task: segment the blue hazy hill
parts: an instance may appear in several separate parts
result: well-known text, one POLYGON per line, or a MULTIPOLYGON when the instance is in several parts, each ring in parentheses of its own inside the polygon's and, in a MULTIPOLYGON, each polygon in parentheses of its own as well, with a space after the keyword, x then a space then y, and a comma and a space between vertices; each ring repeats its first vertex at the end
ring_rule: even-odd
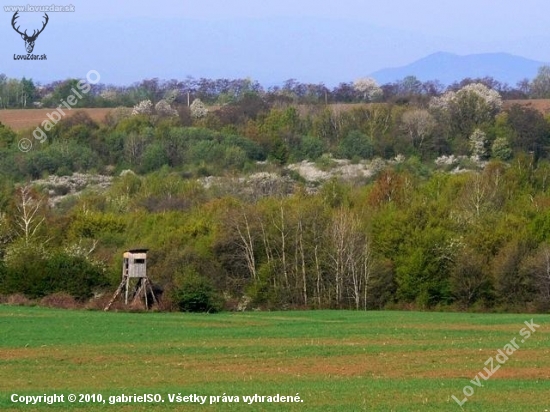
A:
POLYGON ((460 56, 455 54, 443 52, 437 52, 403 67, 382 69, 371 74, 380 84, 392 82, 411 75, 416 76, 420 81, 437 80, 447 85, 465 78, 478 78, 488 76, 513 86, 525 78, 531 79, 536 76, 539 68, 545 63, 506 53, 489 53, 460 56))

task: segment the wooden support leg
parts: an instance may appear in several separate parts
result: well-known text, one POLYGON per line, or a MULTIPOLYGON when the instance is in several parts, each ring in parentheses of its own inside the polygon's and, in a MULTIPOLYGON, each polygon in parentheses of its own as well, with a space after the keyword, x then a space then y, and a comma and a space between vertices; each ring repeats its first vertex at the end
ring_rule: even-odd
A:
POLYGON ((123 279, 112 298, 104 309, 104 311, 108 311, 113 303, 121 292, 125 285, 127 280, 128 279, 124 278, 123 279))
POLYGON ((129 283, 129 277, 125 276, 116 291, 114 295, 107 305, 104 309, 104 311, 108 311, 114 302, 117 298, 122 292, 124 289, 125 300, 125 304, 128 305, 128 298, 130 298, 133 304, 143 296, 146 309, 149 309, 148 302, 148 293, 150 293, 152 298, 153 303, 158 306, 158 302, 154 293, 152 285, 148 278, 139 278, 135 287, 131 295, 129 291, 130 286, 129 283))
POLYGON ((132 303, 134 303, 141 298, 142 294, 144 293, 146 284, 145 285, 145 280, 144 278, 140 278, 136 286, 135 292, 133 296, 132 303))
POLYGON ((151 282, 148 281, 149 290, 150 290, 153 302, 158 308, 158 302, 155 295, 151 282))

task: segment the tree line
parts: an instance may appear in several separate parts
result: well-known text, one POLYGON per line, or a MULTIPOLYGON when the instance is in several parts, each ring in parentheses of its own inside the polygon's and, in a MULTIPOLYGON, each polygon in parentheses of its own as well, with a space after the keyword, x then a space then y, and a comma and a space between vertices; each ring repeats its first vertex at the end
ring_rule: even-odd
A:
MULTIPOLYGON (((126 86, 99 84, 93 85, 90 92, 78 102, 78 107, 132 107, 144 100, 158 101, 162 99, 175 99, 178 104, 189 105, 192 100, 197 99, 211 105, 223 105, 236 102, 250 94, 259 95, 269 103, 277 102, 299 104, 358 103, 368 101, 403 104, 408 102, 417 103, 442 94, 448 91, 456 91, 470 83, 480 83, 498 92, 505 99, 550 98, 550 66, 542 66, 534 79, 525 79, 512 86, 489 77, 479 78, 467 78, 446 86, 437 80, 421 81, 416 76, 409 76, 397 81, 380 85, 375 84, 375 92, 365 90, 365 85, 374 80, 368 78, 360 79, 350 82, 342 82, 332 88, 322 83, 317 84, 303 83, 295 79, 288 79, 280 85, 265 87, 253 79, 215 79, 187 77, 183 80, 163 80, 156 78, 148 79, 126 86)), ((77 85, 77 78, 43 84, 37 83, 31 79, 23 79, 10 78, 0 73, 0 108, 34 108, 39 107, 56 108, 60 101, 70 94, 70 90, 77 85)))

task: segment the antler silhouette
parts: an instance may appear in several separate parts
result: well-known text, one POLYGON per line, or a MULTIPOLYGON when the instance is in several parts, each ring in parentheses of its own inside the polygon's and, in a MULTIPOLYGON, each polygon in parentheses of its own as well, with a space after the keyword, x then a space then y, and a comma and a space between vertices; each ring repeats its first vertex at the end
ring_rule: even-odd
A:
POLYGON ((46 27, 49 21, 49 17, 45 12, 44 18, 46 19, 43 23, 43 27, 39 30, 34 30, 32 35, 30 37, 27 33, 26 29, 24 33, 19 30, 20 26, 16 26, 19 11, 12 16, 12 26, 16 32, 20 34, 23 39, 24 39, 26 48, 28 53, 32 53, 34 46, 35 41, 40 34, 46 27))
POLYGON ((20 26, 16 27, 15 28, 16 20, 19 16, 18 15, 19 12, 18 11, 13 15, 12 20, 12 26, 16 32, 23 36, 27 36, 25 30, 25 33, 22 33, 19 29, 20 26))
POLYGON ((36 34, 33 31, 33 35, 30 37, 36 39, 40 33, 44 30, 47 25, 49 21, 49 17, 45 12, 44 18, 45 16, 45 22, 43 24, 42 30, 41 28, 36 34))

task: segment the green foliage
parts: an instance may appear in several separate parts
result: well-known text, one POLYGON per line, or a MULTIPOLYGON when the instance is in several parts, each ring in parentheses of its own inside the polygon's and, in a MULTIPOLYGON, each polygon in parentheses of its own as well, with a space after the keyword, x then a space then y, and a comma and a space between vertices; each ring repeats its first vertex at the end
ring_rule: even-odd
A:
POLYGON ((261 124, 261 131, 273 137, 282 137, 289 134, 298 133, 300 129, 300 119, 297 111, 295 107, 291 106, 283 110, 279 109, 272 109, 269 113, 263 120, 261 124))
POLYGON ((456 253, 455 262, 451 270, 451 275, 450 279, 451 287, 451 291, 461 309, 468 308, 476 302, 481 301, 487 303, 491 296, 491 279, 484 256, 477 251, 469 248, 463 248, 456 253))
POLYGON ((65 292, 81 300, 89 298, 95 288, 107 285, 107 281, 101 268, 84 257, 71 255, 63 251, 55 251, 50 254, 45 254, 41 248, 33 247, 25 247, 20 244, 10 248, 10 258, 5 268, 0 271, 0 292, 7 294, 21 293, 31 298, 36 298, 59 292, 65 292))
POLYGON ((542 157, 547 153, 548 147, 550 140, 550 125, 541 113, 534 109, 529 107, 521 106, 516 104, 511 107, 508 112, 508 121, 513 131, 512 145, 515 150, 520 151, 528 152, 532 153, 535 159, 542 157))
POLYGON ((246 296, 251 297, 251 303, 254 307, 271 308, 279 308, 285 304, 285 300, 281 298, 281 291, 273 286, 273 282, 276 281, 278 270, 274 262, 268 263, 261 266, 258 273, 258 279, 255 281, 250 283, 246 290, 246 296))
POLYGON ((79 213, 74 216, 70 229, 70 234, 75 238, 85 238, 96 239, 101 237, 102 235, 110 233, 122 233, 126 227, 122 218, 114 214, 96 213, 79 213))
POLYGON ((11 147, 14 143, 17 137, 16 133, 8 127, 4 125, 0 122, 0 148, 4 148, 11 147))
POLYGON ((325 142, 317 137, 313 137, 308 135, 301 138, 299 144, 296 148, 291 148, 292 156, 296 161, 303 160, 315 161, 325 153, 327 149, 325 142))
POLYGON ((44 290, 49 294, 57 292, 66 292, 78 299, 85 299, 90 297, 95 288, 108 285, 101 268, 84 257, 70 255, 65 252, 56 252, 47 261, 45 269, 48 283, 51 289, 50 291, 44 290))
POLYGON ((491 154, 492 152, 492 157, 499 160, 506 161, 510 160, 512 156, 512 150, 509 141, 503 137, 499 137, 494 140, 492 147, 491 154))
POLYGON ((443 251, 437 250, 448 243, 445 233, 435 228, 425 228, 420 232, 416 232, 412 239, 407 239, 407 244, 401 248, 401 254, 396 257, 397 268, 396 273, 396 280, 399 286, 398 295, 404 300, 410 302, 416 301, 422 307, 431 307, 439 303, 450 303, 448 276, 448 270, 449 262, 443 251))
POLYGON ((78 142, 56 142, 28 153, 20 165, 19 170, 22 175, 31 177, 35 179, 41 178, 45 174, 63 174, 69 172, 86 172, 93 168, 101 167, 101 162, 96 153, 88 147, 79 145, 78 142))
POLYGON ((339 144, 337 152, 338 157, 339 156, 347 159, 351 159, 357 156, 363 159, 367 159, 373 157, 373 146, 371 140, 367 136, 356 130, 354 130, 347 135, 339 144))
POLYGON ((503 246, 499 252, 495 257, 493 263, 493 274, 495 281, 495 290, 497 294, 499 302, 504 304, 508 308, 512 308, 521 307, 527 301, 533 301, 534 291, 532 281, 526 272, 521 270, 521 263, 528 253, 528 245, 520 240, 516 239, 503 246))
MULTIPOLYGON (((248 161, 263 160, 265 156, 260 146, 249 140, 236 135, 227 135, 200 128, 175 128, 161 138, 160 143, 154 145, 159 146, 153 151, 157 166, 162 161, 171 166, 192 165, 196 167, 204 164, 211 165, 219 172, 226 170, 241 170, 248 161), (160 147, 165 151, 161 153, 160 147)), ((146 148, 145 165, 151 164, 150 154, 146 148)))
POLYGON ((336 207, 346 206, 349 204, 350 190, 349 186, 346 185, 336 179, 331 179, 324 184, 321 189, 320 194, 322 200, 324 204, 332 208, 338 208, 336 207))
POLYGON ((149 173, 159 169, 163 166, 169 164, 169 159, 164 148, 162 144, 155 142, 147 147, 144 152, 142 159, 141 169, 140 171, 144 173, 149 173))
POLYGON ((241 149, 248 159, 253 160, 265 160, 266 156, 264 152, 260 146, 250 140, 237 135, 231 135, 224 136, 223 140, 224 144, 230 148, 235 147, 241 149))
POLYGON ((287 145, 280 139, 276 139, 274 143, 273 142, 273 147, 269 158, 273 161, 280 165, 285 165, 289 159, 289 155, 290 151, 287 145))
MULTIPOLYGON (((51 95, 43 99, 43 104, 44 106, 53 108, 56 107, 69 96, 73 95, 73 96, 77 97, 73 90, 73 89, 78 92, 81 90, 78 87, 79 80, 75 79, 69 79, 58 84, 51 95)), ((88 100, 81 92, 81 94, 85 99, 76 99, 76 103, 75 107, 89 107, 88 100)))
POLYGON ((133 133, 139 134, 144 133, 148 129, 152 127, 151 119, 147 116, 141 115, 134 115, 120 121, 116 126, 115 131, 120 132, 126 135, 133 133))
POLYGON ((218 312, 223 309, 223 304, 221 298, 219 297, 212 284, 209 280, 193 271, 186 271, 179 285, 172 292, 172 299, 180 311, 185 312, 204 312, 213 313, 218 312))

